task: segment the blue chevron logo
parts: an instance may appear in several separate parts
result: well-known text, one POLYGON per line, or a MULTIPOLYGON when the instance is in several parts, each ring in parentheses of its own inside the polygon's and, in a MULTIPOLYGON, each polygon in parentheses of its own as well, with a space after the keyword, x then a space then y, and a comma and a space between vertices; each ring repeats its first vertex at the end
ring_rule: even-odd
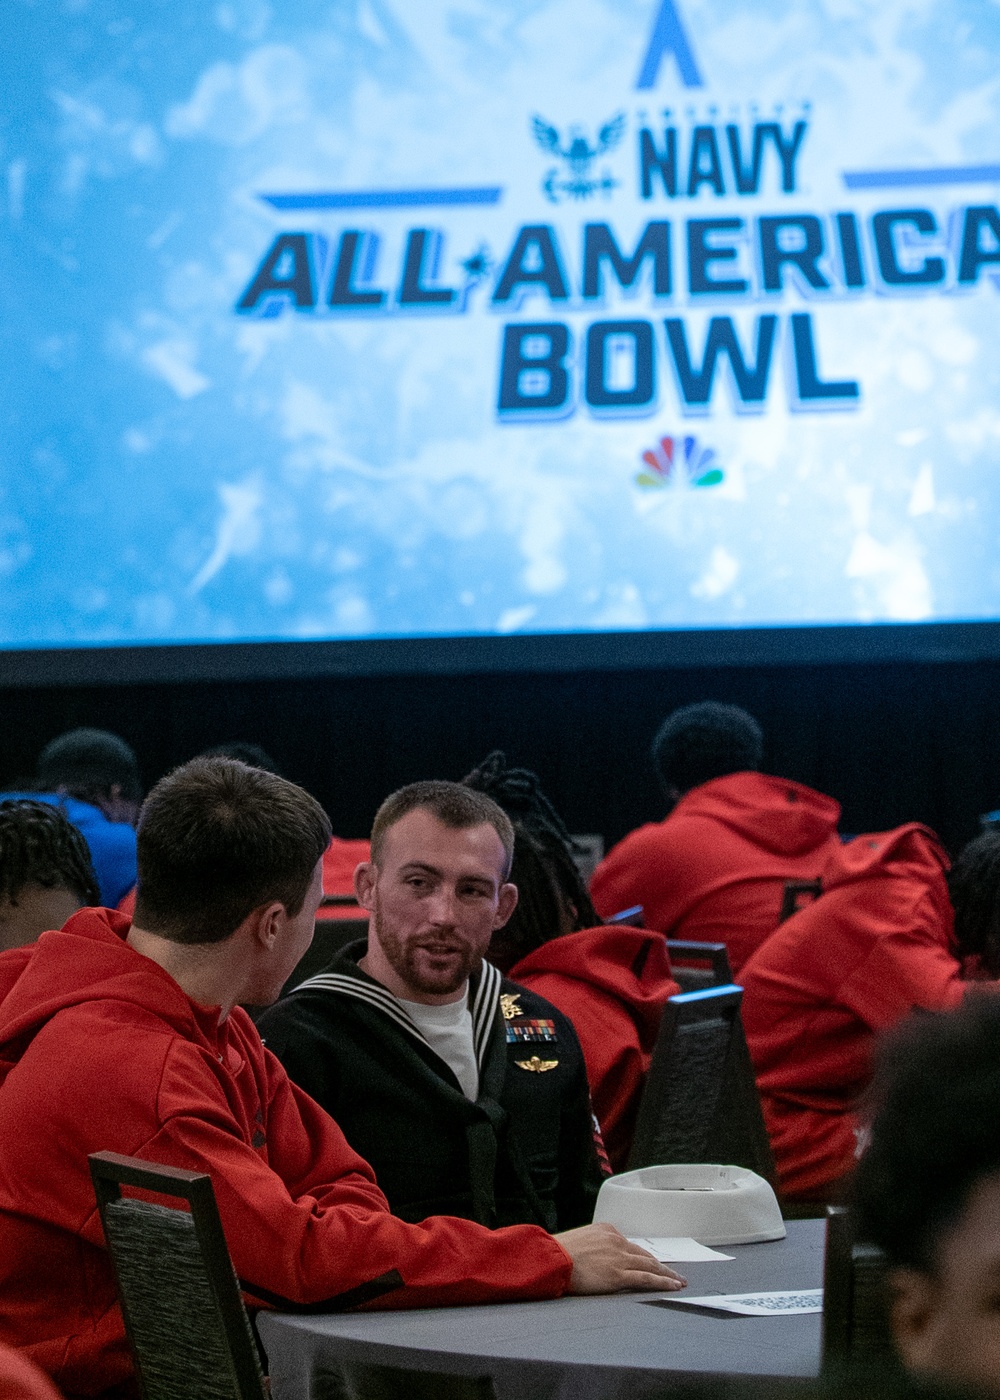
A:
POLYGON ((648 90, 656 86, 664 58, 672 54, 676 60, 682 81, 687 88, 703 87, 704 83, 686 30, 674 0, 662 0, 649 40, 636 85, 638 90, 648 90))

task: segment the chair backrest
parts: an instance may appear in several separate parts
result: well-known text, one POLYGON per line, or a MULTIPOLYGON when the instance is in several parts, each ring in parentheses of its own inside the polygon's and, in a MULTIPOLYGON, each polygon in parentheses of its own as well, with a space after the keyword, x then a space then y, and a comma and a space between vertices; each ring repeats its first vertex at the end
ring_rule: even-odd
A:
POLYGON ((635 905, 622 910, 609 917, 605 922, 608 925, 623 925, 644 928, 644 909, 642 905, 635 905))
POLYGON ((225 1240, 209 1175, 162 1166, 104 1151, 88 1157, 99 1211, 118 1287, 125 1327, 145 1400, 264 1400, 265 1388, 257 1350, 225 1240), (123 1185, 184 1201, 189 1209, 177 1209, 122 1194, 123 1185))
POLYGON ((818 878, 811 881, 805 880, 801 881, 791 880, 785 882, 782 903, 779 914, 779 926, 806 904, 814 901, 820 897, 823 891, 822 880, 818 878))
POLYGON ((672 996, 666 1004, 641 1101, 627 1169, 659 1164, 708 1162, 746 1167, 775 1184, 776 1172, 739 1013, 743 988, 731 984, 672 996))
POLYGON ((842 1206, 828 1206, 824 1274, 822 1368, 824 1375, 875 1366, 886 1369, 899 1362, 892 1341, 885 1281, 886 1263, 884 1255, 877 1248, 855 1242, 849 1209, 842 1206))
POLYGON ((708 987, 729 985, 734 980, 725 943, 713 943, 668 939, 666 944, 670 959, 673 975, 682 992, 697 991, 708 987))

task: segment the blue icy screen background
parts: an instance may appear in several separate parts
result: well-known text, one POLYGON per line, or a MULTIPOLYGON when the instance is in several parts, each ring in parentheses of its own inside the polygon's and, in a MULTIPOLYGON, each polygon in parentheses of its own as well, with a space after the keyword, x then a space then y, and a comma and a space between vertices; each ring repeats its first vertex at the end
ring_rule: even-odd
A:
MULTIPOLYGON (((391 289, 406 228, 441 227, 448 233, 442 280, 483 243, 496 266, 522 223, 552 222, 579 291, 579 233, 585 219, 606 219, 629 247, 649 217, 675 220, 675 254, 686 215, 927 206, 938 211, 996 199, 996 188, 848 194, 842 170, 998 161, 1000 7, 985 0, 686 0, 680 5, 706 86, 686 92, 670 59, 653 94, 635 91, 657 0, 6 0, 0 104, 0 413, 0 646, 27 646, 939 620, 1000 617, 998 291, 987 276, 973 294, 833 299, 820 306, 790 292, 772 309, 813 311, 823 374, 861 382, 861 407, 837 414, 794 414, 777 367, 765 414, 740 417, 721 382, 708 418, 683 419, 663 356, 662 315, 686 315, 697 345, 709 313, 686 306, 678 261, 675 300, 556 310, 538 296, 517 313, 492 311, 487 282, 462 316, 240 317, 233 308, 277 232, 380 229, 387 263, 375 274, 391 289), (595 317, 641 315, 659 326, 659 406, 647 418, 598 420, 583 407, 559 423, 500 423, 495 412, 502 326, 507 319, 564 319, 579 337, 595 317), (799 110, 812 112, 799 193, 736 199, 638 200, 634 156, 638 116, 672 109, 682 124, 707 112, 799 110), (592 135, 617 110, 628 115, 626 139, 605 161, 621 184, 609 197, 552 205, 540 186, 549 164, 528 125, 536 112, 564 133, 577 121, 592 135), (261 192, 495 184, 505 189, 497 208, 280 215, 260 201, 261 192), (725 480, 700 491, 677 477, 661 490, 638 485, 642 451, 687 432, 714 450, 725 480)), ((723 306, 748 339, 757 307, 723 306)))

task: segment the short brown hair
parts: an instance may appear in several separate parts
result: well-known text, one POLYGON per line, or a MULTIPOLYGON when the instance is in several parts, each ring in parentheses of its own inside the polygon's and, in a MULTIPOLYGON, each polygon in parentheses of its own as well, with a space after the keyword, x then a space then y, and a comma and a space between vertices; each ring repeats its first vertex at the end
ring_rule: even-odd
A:
POLYGON ((226 758, 196 758, 167 775, 153 788, 142 807, 137 832, 138 885, 134 923, 175 943, 204 944, 224 941, 260 905, 278 900, 293 917, 301 911, 313 871, 332 837, 330 821, 320 804, 300 787, 275 775, 226 758))
POLYGON ((441 780, 428 780, 411 784, 398 790, 385 799, 376 814, 371 835, 371 861, 379 865, 385 836, 389 829, 412 811, 423 808, 429 811, 444 825, 457 830, 487 824, 493 827, 502 843, 506 857, 504 880, 509 876, 514 850, 514 828, 503 809, 489 797, 460 783, 441 780))

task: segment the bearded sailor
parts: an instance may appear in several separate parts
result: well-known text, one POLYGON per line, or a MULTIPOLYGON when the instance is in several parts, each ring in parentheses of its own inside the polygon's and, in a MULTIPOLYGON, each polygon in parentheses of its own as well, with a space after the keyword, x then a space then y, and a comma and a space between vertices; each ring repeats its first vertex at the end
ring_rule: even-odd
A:
POLYGON ((570 1021, 542 997, 508 981, 484 958, 492 933, 511 917, 518 893, 508 879, 515 837, 507 816, 492 799, 459 784, 427 781, 406 787, 385 800, 373 825, 371 858, 355 871, 357 899, 370 913, 369 942, 350 945, 326 967, 263 1015, 260 1031, 294 1080, 335 1117, 352 1147, 371 1163, 394 1212, 410 1222, 435 1214, 462 1216, 492 1227, 531 1222, 555 1232, 589 1223, 603 1175, 582 1054, 570 1021))

